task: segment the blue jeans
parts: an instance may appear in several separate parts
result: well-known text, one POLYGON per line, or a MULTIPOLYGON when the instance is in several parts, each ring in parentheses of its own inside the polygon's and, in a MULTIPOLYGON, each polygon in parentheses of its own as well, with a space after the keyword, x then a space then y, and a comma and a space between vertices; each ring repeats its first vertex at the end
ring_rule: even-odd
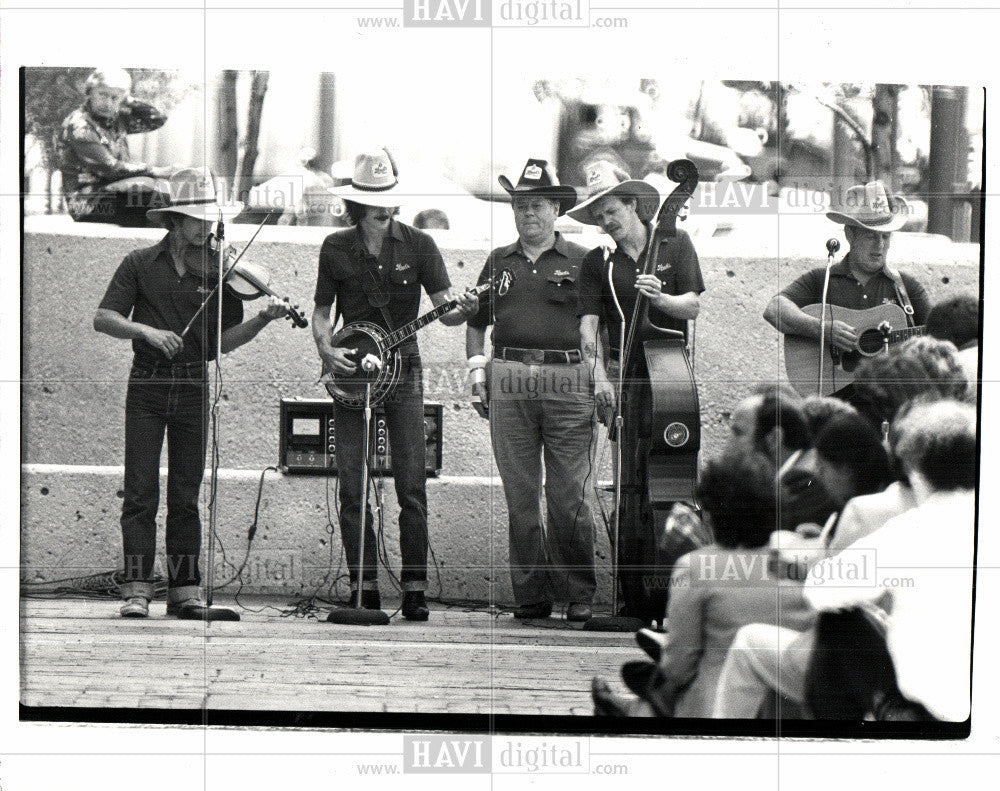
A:
POLYGON ((126 399, 124 499, 121 520, 124 557, 124 579, 126 583, 153 582, 156 546, 156 516, 159 505, 159 469, 164 436, 167 440, 168 452, 166 543, 168 586, 173 589, 200 585, 199 561, 201 537, 198 498, 204 471, 208 419, 208 391, 205 365, 196 363, 188 367, 156 367, 136 362, 131 371, 126 399))
MULTIPOLYGON (((426 441, 421 358, 417 352, 404 355, 400 380, 389 399, 384 402, 392 470, 399 509, 399 535, 402 566, 400 578, 404 592, 425 590, 427 586, 427 554, 428 548, 426 482, 426 441)), ((346 408, 335 403, 336 458, 339 478, 340 530, 353 589, 357 588, 363 448, 364 410, 346 408)), ((371 507, 366 502, 365 543, 361 577, 363 589, 377 589, 377 551, 371 507)), ((374 446, 375 430, 373 426, 370 437, 374 446)))
POLYGON ((532 365, 495 359, 491 362, 490 417, 493 451, 503 484, 508 508, 510 571, 515 602, 520 605, 550 601, 592 603, 596 585, 593 539, 594 520, 585 495, 596 474, 595 444, 596 440, 595 406, 588 364, 532 365), (544 491, 547 515, 543 526, 541 498, 544 459, 544 491))

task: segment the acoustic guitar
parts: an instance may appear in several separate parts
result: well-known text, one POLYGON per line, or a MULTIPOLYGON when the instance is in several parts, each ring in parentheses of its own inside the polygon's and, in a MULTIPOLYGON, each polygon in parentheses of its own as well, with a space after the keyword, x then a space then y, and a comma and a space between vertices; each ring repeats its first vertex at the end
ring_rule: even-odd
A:
MULTIPOLYGON (((827 304, 826 321, 827 327, 836 319, 854 327, 858 338, 854 350, 846 351, 824 344, 822 393, 819 389, 820 358, 818 339, 791 334, 783 335, 785 367, 790 384, 802 395, 829 395, 854 381, 856 369, 865 358, 874 356, 911 337, 925 334, 925 327, 908 327, 906 313, 896 304, 887 303, 862 310, 854 310, 827 304)), ((803 312, 818 319, 822 317, 822 307, 819 303, 803 307, 803 312)))

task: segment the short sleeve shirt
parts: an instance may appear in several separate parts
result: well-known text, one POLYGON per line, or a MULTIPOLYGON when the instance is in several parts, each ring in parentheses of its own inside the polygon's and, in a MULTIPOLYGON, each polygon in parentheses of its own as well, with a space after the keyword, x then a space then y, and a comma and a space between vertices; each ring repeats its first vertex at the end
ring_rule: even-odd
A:
POLYGON ((167 117, 146 103, 131 98, 121 107, 116 118, 105 122, 93 115, 84 107, 76 108, 63 122, 57 142, 57 159, 63 175, 63 189, 71 193, 81 187, 94 186, 142 172, 141 166, 132 165, 127 134, 151 131, 160 128, 165 122, 167 117))
POLYGON ((493 250, 487 260, 477 282, 481 284, 509 269, 513 276, 504 294, 498 294, 496 286, 482 296, 480 311, 468 320, 468 326, 483 328, 493 324, 492 342, 494 347, 570 350, 579 348, 578 285, 585 249, 568 241, 557 232, 554 246, 545 251, 533 262, 526 257, 519 241, 493 250))
POLYGON ((333 233, 326 237, 321 247, 314 301, 317 306, 335 305, 337 313, 347 323, 359 321, 371 322, 387 330, 395 329, 415 319, 418 315, 422 287, 429 295, 448 289, 451 285, 442 256, 435 242, 428 234, 393 220, 378 256, 373 256, 366 247, 357 228, 353 226, 333 233), (389 301, 386 307, 394 327, 387 327, 381 309, 369 301, 369 295, 380 288, 389 301))
MULTIPOLYGON (((886 303, 901 305, 892 279, 881 271, 872 276, 865 285, 860 283, 852 273, 847 257, 830 267, 830 279, 827 297, 829 304, 853 310, 862 310, 886 303)), ((822 302, 826 267, 816 267, 803 274, 780 292, 800 308, 822 302)), ((900 273, 914 311, 913 320, 916 325, 924 324, 930 308, 929 296, 921 283, 908 274, 900 273)))
MULTIPOLYGON (((216 285, 213 278, 188 271, 181 277, 177 273, 165 238, 157 245, 129 253, 115 272, 99 307, 112 310, 139 323, 180 334, 216 285)), ((216 331, 218 308, 217 298, 213 296, 183 338, 183 348, 170 360, 161 352, 139 338, 132 341, 135 358, 156 363, 179 364, 214 360, 217 348, 216 331)), ((242 302, 224 285, 223 292, 223 330, 241 324, 243 317, 242 302)))
MULTIPOLYGON (((631 318, 638 294, 634 282, 645 266, 646 254, 644 250, 637 261, 618 248, 605 260, 605 248, 598 247, 588 253, 584 259, 580 281, 578 315, 598 315, 608 326, 612 348, 617 351, 621 321, 608 282, 607 274, 609 262, 613 265, 612 276, 615 295, 628 322, 631 318)), ((700 295, 705 289, 697 253, 689 236, 685 231, 678 229, 676 236, 662 240, 655 273, 662 283, 661 292, 676 296, 692 292, 700 295)), ((656 326, 686 332, 686 321, 668 315, 650 305, 649 318, 656 326)))

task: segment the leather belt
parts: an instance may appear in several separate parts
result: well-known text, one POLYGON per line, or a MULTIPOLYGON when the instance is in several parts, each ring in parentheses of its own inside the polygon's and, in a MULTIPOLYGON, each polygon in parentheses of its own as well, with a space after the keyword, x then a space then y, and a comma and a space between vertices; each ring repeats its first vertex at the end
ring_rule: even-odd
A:
POLYGON ((494 358, 504 360, 536 365, 547 364, 576 364, 582 361, 581 353, 578 349, 564 350, 529 349, 510 347, 499 347, 494 350, 494 358))
POLYGON ((180 376, 203 375, 207 364, 203 361, 194 361, 186 363, 181 363, 157 362, 141 359, 134 359, 133 366, 139 369, 148 371, 165 376, 180 376))

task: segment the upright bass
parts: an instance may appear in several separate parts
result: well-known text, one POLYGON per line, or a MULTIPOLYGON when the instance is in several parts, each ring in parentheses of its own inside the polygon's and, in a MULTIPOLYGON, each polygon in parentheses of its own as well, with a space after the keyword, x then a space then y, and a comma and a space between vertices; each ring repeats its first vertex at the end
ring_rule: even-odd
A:
MULTIPOLYGON (((617 409, 614 431, 617 435, 615 473, 615 507, 618 571, 626 614, 644 621, 662 621, 669 587, 669 572, 678 557, 698 545, 690 541, 663 541, 664 526, 674 502, 694 504, 700 436, 700 410, 697 390, 684 332, 657 326, 649 318, 649 302, 640 291, 629 323, 622 315, 617 409)), ((690 160, 682 159, 669 163, 667 177, 678 184, 662 204, 650 227, 643 274, 655 274, 663 242, 677 236, 677 219, 698 184, 697 168, 690 160)))

